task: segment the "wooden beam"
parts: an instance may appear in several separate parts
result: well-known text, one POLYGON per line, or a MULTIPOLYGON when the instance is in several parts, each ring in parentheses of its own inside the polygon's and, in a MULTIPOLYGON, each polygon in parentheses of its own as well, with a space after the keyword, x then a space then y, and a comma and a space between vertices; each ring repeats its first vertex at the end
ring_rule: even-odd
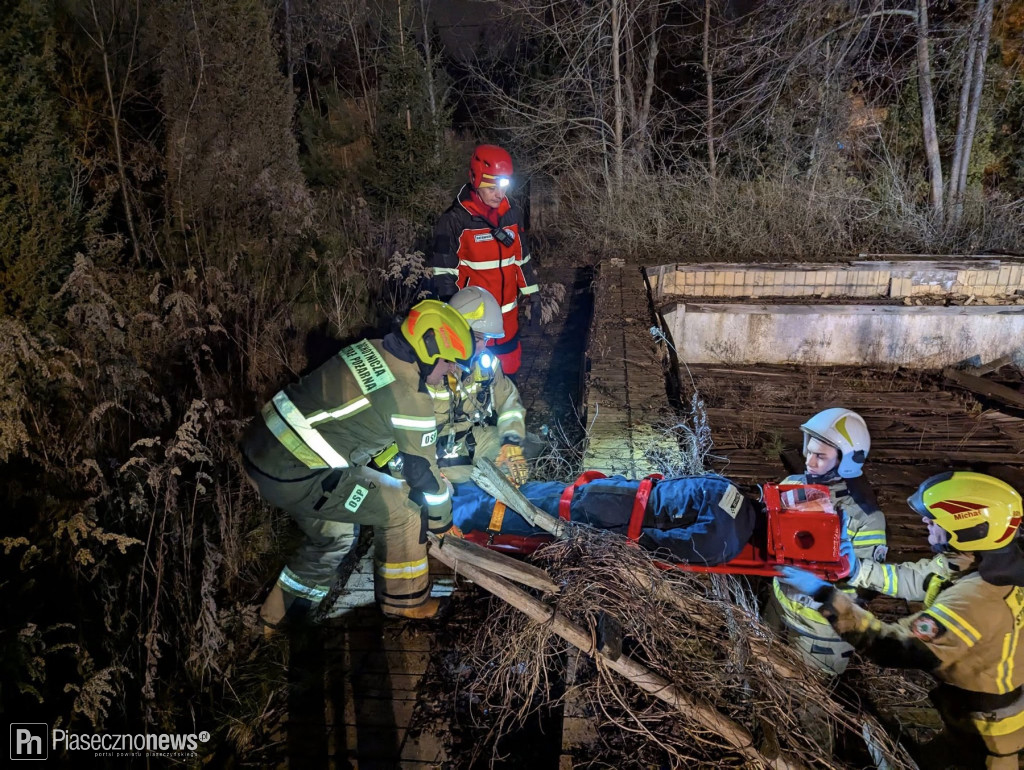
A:
POLYGON ((1015 357, 1013 354, 1008 354, 978 366, 963 370, 968 374, 980 377, 991 372, 996 371, 1004 366, 1012 363, 1015 357))
POLYGON ((505 554, 490 550, 469 541, 458 538, 444 537, 438 547, 448 553, 455 572, 463 572, 465 565, 472 565, 521 584, 554 594, 559 592, 560 588, 543 569, 513 558, 505 554))
POLYGON ((1024 395, 1006 386, 988 381, 982 378, 951 368, 947 368, 942 371, 945 378, 961 387, 979 395, 1019 408, 1024 408, 1024 395))

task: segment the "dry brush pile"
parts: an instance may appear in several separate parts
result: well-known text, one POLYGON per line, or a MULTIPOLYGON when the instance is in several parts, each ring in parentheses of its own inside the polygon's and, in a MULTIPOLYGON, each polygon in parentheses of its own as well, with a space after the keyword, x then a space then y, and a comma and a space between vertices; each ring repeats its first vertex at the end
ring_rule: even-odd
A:
MULTIPOLYGON (((575 712, 592 715, 600 742, 578 761, 611 762, 620 767, 708 767, 766 765, 781 767, 856 767, 870 765, 881 756, 892 768, 915 767, 906 751, 888 736, 880 723, 859 704, 839 695, 828 679, 810 669, 760 621, 751 591, 738 579, 659 569, 649 555, 618 537, 586 527, 570 526, 568 537, 541 548, 530 561, 544 568, 560 587, 558 595, 544 598, 558 615, 591 635, 596 649, 601 615, 610 614, 622 624, 623 655, 665 681, 652 696, 613 670, 601 655, 594 655, 594 665, 568 685, 564 698, 573 700, 575 712)), ((557 701, 557 683, 566 656, 575 649, 556 633, 553 622, 539 623, 509 605, 494 601, 485 629, 466 651, 475 676, 469 688, 498 716, 495 733, 513 731, 532 711, 557 701)), ((921 688, 897 676, 875 681, 876 698, 887 699, 887 690, 900 688, 905 698, 922 699, 921 688)))

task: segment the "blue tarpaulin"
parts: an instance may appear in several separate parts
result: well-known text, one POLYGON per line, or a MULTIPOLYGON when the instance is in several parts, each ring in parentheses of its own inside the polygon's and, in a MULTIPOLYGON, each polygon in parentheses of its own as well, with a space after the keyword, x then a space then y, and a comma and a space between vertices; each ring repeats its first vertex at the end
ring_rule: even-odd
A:
MULTIPOLYGON (((757 517, 757 506, 726 478, 712 474, 654 481, 645 509, 639 545, 673 561, 714 565, 730 561, 738 555, 753 533, 757 517)), ((626 535, 639 482, 617 476, 592 481, 575 489, 570 508, 571 521, 626 535)), ((471 482, 456 485, 453 500, 453 520, 465 532, 487 530, 495 499, 471 482)), ((556 482, 527 482, 519 488, 531 503, 553 516, 558 517, 559 500, 567 484, 556 482)), ((525 536, 543 534, 543 530, 532 526, 510 508, 504 516, 500 533, 525 536)))

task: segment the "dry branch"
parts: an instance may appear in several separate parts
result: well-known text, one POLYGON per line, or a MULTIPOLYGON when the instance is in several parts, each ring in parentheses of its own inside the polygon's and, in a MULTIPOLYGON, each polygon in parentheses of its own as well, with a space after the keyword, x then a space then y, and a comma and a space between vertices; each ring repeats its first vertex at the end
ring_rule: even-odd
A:
POLYGON ((471 479, 482 489, 522 516, 531 525, 539 527, 557 538, 565 537, 567 529, 566 523, 552 516, 533 505, 507 477, 490 460, 482 459, 476 463, 471 479))
MULTIPOLYGON (((801 768, 800 764, 781 756, 773 761, 765 757, 753 746, 753 738, 745 728, 712 708, 697 703, 667 680, 626 655, 613 660, 595 649, 593 635, 539 600, 501 578, 469 564, 461 564, 458 569, 476 584, 517 608, 537 623, 546 625, 556 634, 586 654, 600 661, 603 666, 615 671, 646 692, 665 702, 689 719, 699 723, 721 737, 739 753, 766 766, 781 768, 801 768)), ((442 548, 436 537, 431 536, 430 554, 455 570, 457 562, 452 553, 442 548)))

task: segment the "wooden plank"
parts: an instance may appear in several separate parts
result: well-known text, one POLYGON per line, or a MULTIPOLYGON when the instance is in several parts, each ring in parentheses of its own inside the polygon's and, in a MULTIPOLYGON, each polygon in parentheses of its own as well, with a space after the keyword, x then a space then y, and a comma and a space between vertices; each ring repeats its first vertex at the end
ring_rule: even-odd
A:
POLYGON ((946 379, 976 394, 993 399, 1018 408, 1024 408, 1024 395, 1006 386, 951 368, 947 368, 942 371, 946 379))
POLYGON ((1008 354, 981 365, 963 370, 968 374, 979 377, 998 370, 1004 366, 1013 362, 1014 358, 1014 354, 1008 354))

